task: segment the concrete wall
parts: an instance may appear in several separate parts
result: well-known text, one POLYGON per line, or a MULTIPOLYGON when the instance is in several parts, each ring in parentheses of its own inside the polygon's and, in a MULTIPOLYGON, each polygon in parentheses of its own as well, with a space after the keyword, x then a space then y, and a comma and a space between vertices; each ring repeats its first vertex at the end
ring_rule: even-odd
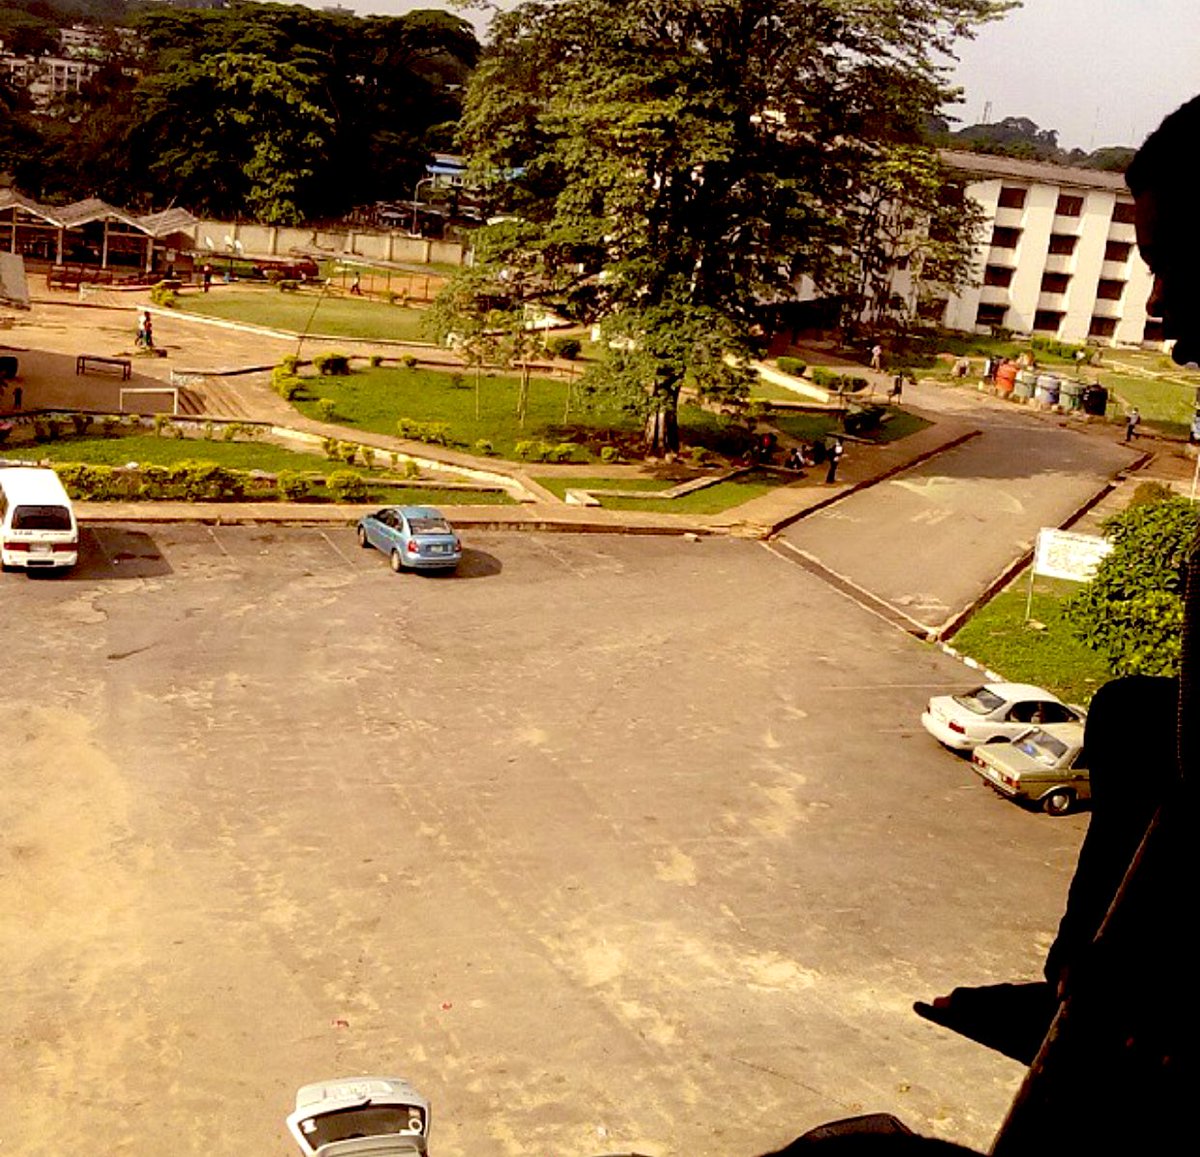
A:
POLYGON ((459 243, 412 237, 403 232, 374 230, 321 230, 253 224, 238 224, 204 219, 195 228, 193 241, 196 249, 203 252, 211 241, 214 253, 223 257, 230 252, 225 238, 240 242, 245 254, 260 257, 274 256, 287 257, 298 251, 324 250, 333 256, 372 261, 424 264, 435 262, 457 266, 464 263, 464 247, 459 243))

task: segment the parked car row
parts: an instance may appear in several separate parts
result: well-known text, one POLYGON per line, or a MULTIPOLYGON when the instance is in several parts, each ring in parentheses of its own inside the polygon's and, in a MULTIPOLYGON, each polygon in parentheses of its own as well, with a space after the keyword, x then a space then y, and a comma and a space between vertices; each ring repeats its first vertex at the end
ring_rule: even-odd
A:
POLYGON ((980 685, 962 694, 932 697, 920 720, 929 734, 954 751, 971 754, 972 769, 986 784, 1009 799, 1039 807, 1051 815, 1065 815, 1091 796, 1083 739, 1086 713, 1082 708, 1065 703, 1047 690, 1028 684, 996 683, 980 685))

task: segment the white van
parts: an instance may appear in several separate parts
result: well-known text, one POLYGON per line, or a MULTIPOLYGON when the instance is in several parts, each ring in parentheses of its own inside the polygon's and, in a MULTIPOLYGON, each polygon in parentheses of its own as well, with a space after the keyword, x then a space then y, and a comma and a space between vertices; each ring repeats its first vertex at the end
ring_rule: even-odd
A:
POLYGON ((67 568, 74 566, 78 558, 78 526, 70 500, 57 474, 51 469, 31 467, 0 467, 0 560, 4 569, 67 568))

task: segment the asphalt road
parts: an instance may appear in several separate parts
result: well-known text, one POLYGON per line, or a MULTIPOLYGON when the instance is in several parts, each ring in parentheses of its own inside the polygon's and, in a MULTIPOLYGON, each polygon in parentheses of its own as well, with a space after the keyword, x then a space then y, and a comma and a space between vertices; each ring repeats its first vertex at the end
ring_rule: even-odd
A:
POLYGON ((1135 460, 1137 453, 1104 437, 1081 433, 1042 418, 1026 417, 1011 404, 993 404, 968 395, 971 416, 983 433, 946 454, 842 501, 794 525, 781 536, 786 543, 819 561, 822 566, 894 607, 927 631, 936 631, 972 604, 1007 567, 1031 548, 1041 527, 1058 527, 1103 490, 1112 477, 1135 460))
POLYGON ((296 1086, 319 1078, 375 1072, 405 1075, 433 1101, 432 1150, 442 1156, 539 1153, 756 1154, 781 1145, 813 1124, 861 1111, 892 1111, 917 1128, 985 1148, 1022 1074, 1021 1066, 916 1018, 910 1004, 958 985, 1035 978, 1056 924, 1086 817, 1048 818, 1002 802, 918 728, 924 698, 971 679, 950 657, 890 628, 760 545, 738 541, 506 535, 472 537, 461 577, 394 576, 346 530, 101 526, 87 532, 83 565, 65 580, 5 575, 8 769, 0 867, 0 969, 7 993, 0 1149, 11 1154, 289 1154, 283 1123, 296 1086))

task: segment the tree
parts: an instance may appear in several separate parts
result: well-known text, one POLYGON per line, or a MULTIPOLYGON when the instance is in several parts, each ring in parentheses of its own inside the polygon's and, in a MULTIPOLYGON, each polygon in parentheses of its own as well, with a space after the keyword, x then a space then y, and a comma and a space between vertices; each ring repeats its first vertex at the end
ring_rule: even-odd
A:
POLYGON ((627 398, 642 395, 651 450, 676 449, 675 407, 684 388, 737 397, 746 387, 745 355, 767 305, 793 297, 796 280, 807 274, 820 289, 842 292, 869 170, 890 145, 919 146, 924 122, 950 95, 936 58, 976 24, 1007 9, 1005 0, 885 0, 867 5, 844 0, 665 0, 650 6, 611 0, 534 0, 493 19, 490 43, 469 86, 461 137, 479 179, 532 229, 518 244, 491 247, 494 271, 533 264, 526 291, 582 322, 603 321, 615 342, 590 384, 615 384, 627 398))
POLYGON ((1177 673, 1180 664, 1183 616, 1183 564, 1200 528, 1200 516, 1194 503, 1178 496, 1137 503, 1106 521, 1103 529, 1114 545, 1090 583, 1066 605, 1066 613, 1083 643, 1105 656, 1114 674, 1167 675, 1177 673))

